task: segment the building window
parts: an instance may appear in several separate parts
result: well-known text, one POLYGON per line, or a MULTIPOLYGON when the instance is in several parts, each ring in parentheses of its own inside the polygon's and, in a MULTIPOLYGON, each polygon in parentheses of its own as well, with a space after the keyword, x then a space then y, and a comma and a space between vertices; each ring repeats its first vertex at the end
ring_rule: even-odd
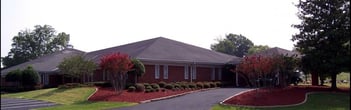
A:
POLYGON ((218 68, 218 80, 222 80, 222 73, 221 68, 218 68))
POLYGON ((168 79, 168 65, 164 65, 163 67, 164 71, 163 76, 164 79, 168 79))
POLYGON ((189 69, 188 65, 185 65, 184 68, 184 79, 190 79, 188 78, 189 76, 189 71, 188 67, 189 69))
POLYGON ((191 73, 192 77, 190 78, 195 79, 196 79, 196 65, 192 65, 191 68, 191 73))
POLYGON ((215 80, 215 68, 213 66, 211 76, 211 80, 215 80))
POLYGON ((155 79, 159 79, 160 73, 159 68, 160 70, 159 66, 160 67, 159 65, 155 65, 155 79))

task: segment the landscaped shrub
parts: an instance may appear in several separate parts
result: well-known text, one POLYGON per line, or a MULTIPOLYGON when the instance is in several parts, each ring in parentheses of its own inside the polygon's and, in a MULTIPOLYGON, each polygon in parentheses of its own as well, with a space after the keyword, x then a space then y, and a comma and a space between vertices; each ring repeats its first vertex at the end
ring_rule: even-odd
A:
POLYGON ((149 93, 151 90, 149 89, 145 89, 145 93, 149 93))
POLYGON ((181 83, 181 87, 185 89, 189 88, 189 84, 185 83, 181 83))
POLYGON ((153 89, 159 89, 160 87, 158 84, 154 83, 151 84, 151 85, 153 89))
POLYGON ((165 92, 167 90, 165 89, 161 89, 162 92, 165 92))
POLYGON ((145 87, 150 86, 150 84, 148 83, 143 83, 145 87))
POLYGON ((172 84, 166 84, 165 87, 167 89, 173 89, 174 87, 174 85, 172 84))
POLYGON ((150 85, 149 86, 145 86, 145 89, 153 89, 150 85))
POLYGON ((189 88, 196 88, 196 84, 194 83, 189 83, 189 88))
POLYGON ((203 83, 203 88, 210 88, 210 84, 208 83, 203 83))
POLYGON ((201 82, 197 82, 196 85, 196 87, 202 89, 200 88, 204 88, 204 84, 201 82))
POLYGON ((216 86, 217 85, 213 82, 209 82, 211 88, 215 88, 216 86))
POLYGON ((172 84, 174 85, 174 88, 178 88, 178 89, 182 87, 178 84, 176 83, 172 84))
POLYGON ((145 86, 142 84, 138 83, 134 86, 136 87, 136 92, 144 92, 145 90, 145 86))
POLYGON ((155 91, 150 85, 145 87, 145 91, 146 93, 150 92, 154 92, 155 91))
POLYGON ((17 82, 15 81, 21 82, 22 80, 22 71, 19 69, 15 69, 17 70, 13 70, 8 73, 5 77, 5 80, 9 82, 17 82))
POLYGON ((137 88, 133 86, 129 86, 128 88, 128 92, 134 92, 136 89, 137 88))
POLYGON ((34 89, 34 86, 38 84, 39 84, 40 80, 40 76, 39 76, 38 72, 37 72, 30 66, 29 66, 24 70, 22 72, 22 85, 26 88, 32 90, 30 89, 34 89))
POLYGON ((222 85, 222 83, 218 81, 215 82, 215 83, 217 87, 221 87, 222 85))
POLYGON ((134 86, 136 84, 132 83, 126 83, 125 88, 126 89, 127 89, 131 86, 134 86))
POLYGON ((163 81, 162 81, 158 83, 161 88, 165 88, 165 86, 167 83, 163 81))

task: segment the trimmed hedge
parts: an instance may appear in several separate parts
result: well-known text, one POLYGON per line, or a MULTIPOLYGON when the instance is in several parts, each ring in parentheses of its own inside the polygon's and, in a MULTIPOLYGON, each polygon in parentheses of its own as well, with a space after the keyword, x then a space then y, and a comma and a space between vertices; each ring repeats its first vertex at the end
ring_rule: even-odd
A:
POLYGON ((204 88, 204 84, 201 82, 197 82, 196 85, 196 87, 201 89, 204 88))
POLYGON ((210 84, 208 83, 203 83, 203 88, 210 88, 210 84))
POLYGON ((128 92, 134 92, 136 89, 137 88, 133 86, 129 86, 128 88, 128 92))
POLYGON ((166 84, 165 87, 167 89, 173 89, 174 87, 174 85, 172 84, 166 84))
POLYGON ((144 92, 145 91, 145 87, 144 84, 137 83, 135 86, 136 88, 136 92, 144 92))
POLYGON ((158 83, 161 88, 165 88, 165 87, 167 83, 163 81, 162 81, 158 83))
POLYGON ((154 89, 160 89, 160 88, 159 84, 153 83, 152 82, 151 87, 154 89))

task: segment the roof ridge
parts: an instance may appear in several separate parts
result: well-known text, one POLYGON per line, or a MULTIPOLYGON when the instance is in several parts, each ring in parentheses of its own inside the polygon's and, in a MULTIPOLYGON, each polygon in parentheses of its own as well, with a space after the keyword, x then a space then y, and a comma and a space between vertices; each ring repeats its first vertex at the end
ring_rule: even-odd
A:
MULTIPOLYGON (((197 46, 193 45, 183 42, 182 42, 175 40, 167 38, 161 36, 153 39, 155 39, 155 41, 151 44, 155 44, 155 42, 161 40, 159 39, 164 39, 170 41, 179 43, 185 45, 190 46, 194 48, 201 49, 207 51, 212 52, 216 54, 229 56, 239 58, 241 58, 233 55, 231 55, 224 53, 219 52, 212 50, 197 46)), ((144 50, 150 49, 148 48, 152 46, 150 45, 147 49, 143 50, 146 51, 144 50)), ((142 53, 141 51, 140 53, 142 53)))
MULTIPOLYGON (((136 58, 142 53, 147 50, 154 44, 156 44, 154 43, 160 39, 160 38, 164 38, 162 37, 155 37, 157 38, 147 39, 151 41, 153 41, 146 47, 144 47, 146 48, 136 54, 134 57, 136 57, 136 58)), ((140 41, 139 40, 139 42, 140 42, 140 41)))

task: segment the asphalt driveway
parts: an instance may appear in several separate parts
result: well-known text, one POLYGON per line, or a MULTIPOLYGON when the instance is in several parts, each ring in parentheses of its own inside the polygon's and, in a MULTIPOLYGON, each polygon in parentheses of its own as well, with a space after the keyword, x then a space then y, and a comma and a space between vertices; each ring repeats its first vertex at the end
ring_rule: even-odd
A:
POLYGON ((116 109, 111 109, 114 110, 210 110, 211 107, 215 104, 216 104, 233 95, 243 91, 250 90, 247 88, 218 88, 220 89, 215 89, 206 91, 193 93, 173 98, 169 99, 152 102, 141 104, 135 106, 122 108, 116 109))
POLYGON ((37 100, 23 99, 7 98, 1 98, 1 110, 27 110, 37 108, 52 106, 57 105, 57 104, 49 102, 41 101, 37 100))

